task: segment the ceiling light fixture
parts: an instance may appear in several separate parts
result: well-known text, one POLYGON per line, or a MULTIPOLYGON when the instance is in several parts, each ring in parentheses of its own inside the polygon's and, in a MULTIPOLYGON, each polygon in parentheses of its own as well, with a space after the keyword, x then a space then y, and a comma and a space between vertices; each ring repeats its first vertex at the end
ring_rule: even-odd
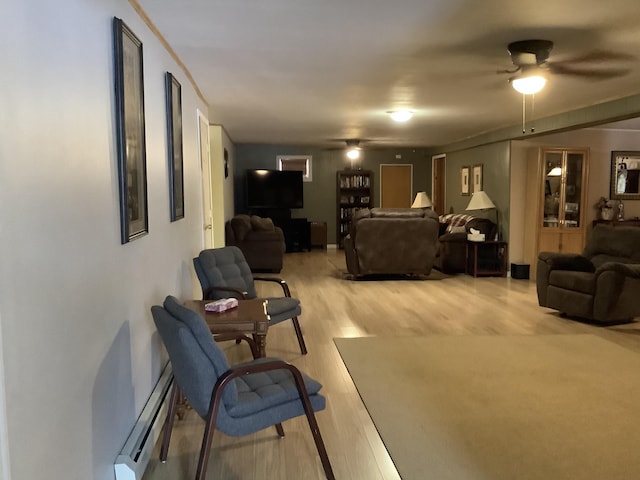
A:
POLYGON ((533 66, 532 68, 523 67, 521 73, 509 79, 510 82, 513 88, 520 93, 526 95, 538 93, 543 89, 546 84, 546 79, 537 66, 533 66))
POLYGON ((346 140, 347 148, 348 146, 346 153, 347 157, 351 160, 357 160, 360 156, 360 150, 359 145, 360 141, 356 139, 348 139, 350 140, 346 140))
POLYGON ((405 122, 411 119, 413 115, 413 112, 409 110, 396 110, 398 111, 394 111, 388 112, 393 120, 400 123, 405 122))
POLYGON ((354 160, 358 159, 360 155, 360 152, 358 148, 356 147, 350 147, 352 148, 348 149, 346 154, 349 159, 354 160))

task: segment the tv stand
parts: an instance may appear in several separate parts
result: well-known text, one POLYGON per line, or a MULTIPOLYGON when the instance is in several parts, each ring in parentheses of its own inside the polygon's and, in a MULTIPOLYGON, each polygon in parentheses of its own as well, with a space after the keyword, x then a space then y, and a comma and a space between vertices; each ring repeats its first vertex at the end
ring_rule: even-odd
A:
POLYGON ((279 225, 283 230, 287 253, 294 252, 300 252, 306 250, 311 252, 310 231, 310 222, 305 218, 290 218, 289 220, 279 225))

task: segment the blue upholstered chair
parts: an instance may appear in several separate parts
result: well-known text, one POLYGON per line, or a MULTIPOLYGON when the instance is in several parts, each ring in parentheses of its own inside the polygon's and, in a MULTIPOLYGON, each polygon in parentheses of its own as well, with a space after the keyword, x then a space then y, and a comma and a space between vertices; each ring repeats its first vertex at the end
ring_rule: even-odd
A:
POLYGON ((193 261, 196 273, 202 287, 203 299, 208 300, 216 300, 222 298, 234 297, 240 299, 249 299, 257 297, 254 281, 265 281, 277 283, 283 288, 284 297, 268 297, 267 312, 270 318, 270 326, 291 318, 302 355, 307 353, 306 347, 298 319, 301 312, 300 300, 292 297, 288 286, 284 280, 276 277, 262 277, 253 275, 241 250, 233 245, 225 247, 203 250, 193 261))
POLYGON ((168 296, 162 306, 153 306, 151 310, 158 331, 168 352, 173 367, 174 383, 165 424, 160 459, 164 462, 167 456, 178 396, 182 392, 193 409, 206 421, 206 425, 196 473, 196 480, 204 480, 214 432, 216 428, 230 436, 242 436, 275 425, 279 436, 284 436, 281 421, 306 414, 327 479, 334 479, 332 470, 314 413, 325 408, 325 398, 319 394, 321 384, 302 373, 294 366, 276 358, 262 358, 230 367, 223 352, 216 344, 203 318, 197 313, 185 307, 174 297, 168 296))

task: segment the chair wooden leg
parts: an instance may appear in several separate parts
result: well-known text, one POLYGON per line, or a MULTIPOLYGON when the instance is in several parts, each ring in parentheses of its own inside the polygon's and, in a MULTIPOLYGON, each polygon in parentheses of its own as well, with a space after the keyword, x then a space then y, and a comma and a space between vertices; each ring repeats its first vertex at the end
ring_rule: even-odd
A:
POLYGON ((306 413, 308 421, 321 461, 327 480, 335 480, 335 478, 326 450, 324 443, 311 406, 309 404, 309 411, 306 413))
POLYGON ((327 453, 314 413, 301 373, 294 367, 289 369, 294 377, 294 378, 303 407, 319 454, 327 480, 335 480, 335 478, 327 453))
POLYGON ((281 423, 277 423, 275 426, 276 430, 278 434, 281 438, 285 436, 285 434, 281 423))
POLYGON ((214 390, 208 416, 205 427, 201 449, 196 472, 196 480, 204 480, 206 475, 206 471, 213 439, 213 435, 215 431, 217 414, 221 400, 221 395, 215 395, 216 389, 215 387, 214 390))
POLYGON ((166 462, 171 434, 176 411, 179 394, 180 390, 174 378, 174 380, 166 418, 164 424, 163 438, 160 453, 160 459, 163 463, 166 462))
POLYGON ((299 322, 297 316, 293 317, 292 316, 292 320, 293 324, 299 344, 300 348, 302 354, 305 355, 307 354, 307 350, 299 322))

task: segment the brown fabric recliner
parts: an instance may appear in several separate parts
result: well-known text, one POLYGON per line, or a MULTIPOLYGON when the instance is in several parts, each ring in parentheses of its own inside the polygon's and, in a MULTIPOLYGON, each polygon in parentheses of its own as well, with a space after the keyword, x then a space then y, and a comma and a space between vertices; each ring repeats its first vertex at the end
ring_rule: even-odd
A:
POLYGON ((241 250, 252 272, 269 272, 278 273, 282 270, 284 253, 286 249, 284 235, 282 229, 274 225, 270 218, 265 218, 241 214, 235 216, 225 224, 225 241, 227 246, 236 246, 241 250))
POLYGON ((431 271, 438 248, 438 216, 431 210, 415 209, 367 208, 356 211, 352 220, 349 235, 345 238, 344 247, 348 272, 357 276, 371 274, 421 274, 428 275, 431 271))
POLYGON ((539 305, 557 310, 569 316, 591 320, 603 323, 616 323, 631 320, 640 315, 640 228, 622 227, 598 224, 594 229, 582 255, 545 252, 539 254, 536 280, 539 305))

